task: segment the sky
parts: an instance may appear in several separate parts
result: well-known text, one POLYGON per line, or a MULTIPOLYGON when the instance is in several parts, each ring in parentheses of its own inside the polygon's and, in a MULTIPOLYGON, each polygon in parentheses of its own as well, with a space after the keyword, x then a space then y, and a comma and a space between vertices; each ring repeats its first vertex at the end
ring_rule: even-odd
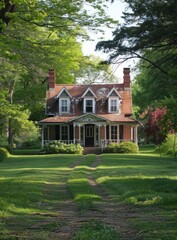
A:
MULTIPOLYGON (((100 57, 104 60, 108 59, 108 54, 104 54, 103 52, 99 51, 95 51, 95 47, 97 43, 99 40, 99 35, 97 34, 90 33, 91 37, 95 40, 91 41, 87 41, 83 42, 82 48, 84 55, 88 55, 92 54, 100 57)), ((112 3, 108 3, 108 6, 107 15, 111 16, 114 20, 118 20, 121 23, 124 21, 121 19, 122 13, 125 8, 125 3, 123 3, 123 0, 116 0, 112 3)), ((124 63, 118 66, 119 65, 112 65, 112 72, 119 78, 117 79, 122 79, 123 73, 123 69, 124 67, 128 67, 132 68, 134 65, 132 61, 128 61, 124 63)), ((107 28, 105 28, 104 40, 112 39, 112 33, 115 29, 116 28, 111 29, 107 28)))

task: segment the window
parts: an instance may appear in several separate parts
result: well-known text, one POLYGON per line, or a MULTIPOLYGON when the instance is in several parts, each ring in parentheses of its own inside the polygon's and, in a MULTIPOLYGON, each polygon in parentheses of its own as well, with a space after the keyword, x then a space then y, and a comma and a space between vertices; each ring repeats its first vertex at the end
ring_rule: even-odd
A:
POLYGON ((111 139, 113 140, 117 140, 117 126, 111 126, 111 139))
POLYGON ((85 113, 94 113, 95 111, 95 99, 93 98, 84 98, 84 104, 83 108, 84 106, 83 111, 85 113))
POLYGON ((96 125, 96 128, 95 133, 96 133, 95 137, 96 141, 99 141, 99 129, 96 125))
POLYGON ((61 140, 68 140, 68 126, 61 126, 61 140))
POLYGON ((59 112, 62 113, 69 113, 70 102, 68 98, 60 98, 59 100, 59 104, 60 108, 59 106, 59 112))
POLYGON ((93 126, 86 126, 86 137, 93 137, 93 126))
POLYGON ((117 96, 116 98, 114 97, 115 98, 110 97, 108 101, 110 102, 108 102, 109 106, 108 112, 110 113, 114 113, 119 112, 119 99, 117 96))
POLYGON ((93 112, 93 101, 91 100, 86 100, 86 112, 93 112))
POLYGON ((111 99, 111 112, 117 112, 117 100, 113 99, 111 99))
POLYGON ((62 99, 61 102, 61 112, 68 112, 68 106, 67 108, 68 104, 67 106, 67 100, 62 99))

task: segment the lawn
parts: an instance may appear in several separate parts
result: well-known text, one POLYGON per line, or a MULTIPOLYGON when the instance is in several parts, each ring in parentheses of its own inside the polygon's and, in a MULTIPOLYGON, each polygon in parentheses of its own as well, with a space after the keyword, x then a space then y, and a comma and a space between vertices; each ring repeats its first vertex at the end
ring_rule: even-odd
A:
POLYGON ((134 155, 130 155, 104 154, 99 156, 93 155, 79 156, 81 155, 17 155, 11 156, 6 162, 0 162, 0 239, 5 240, 13 240, 17 239, 22 240, 30 239, 39 240, 51 239, 98 240, 137 239, 156 239, 173 240, 177 239, 177 163, 174 159, 165 157, 160 157, 152 151, 153 149, 143 148, 140 154, 134 155))

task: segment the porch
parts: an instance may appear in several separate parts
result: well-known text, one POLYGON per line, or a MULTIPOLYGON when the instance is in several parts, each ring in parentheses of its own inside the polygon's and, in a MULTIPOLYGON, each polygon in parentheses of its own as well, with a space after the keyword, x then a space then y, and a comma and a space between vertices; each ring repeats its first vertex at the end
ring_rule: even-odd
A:
POLYGON ((52 125, 54 124, 42 125, 42 146, 46 145, 48 142, 56 140, 60 141, 66 144, 81 144, 82 147, 87 148, 91 148, 96 147, 102 150, 110 143, 119 143, 125 141, 130 141, 134 142, 138 145, 137 130, 137 125, 119 124, 93 123, 95 122, 89 123, 83 123, 64 124, 58 124, 52 125))

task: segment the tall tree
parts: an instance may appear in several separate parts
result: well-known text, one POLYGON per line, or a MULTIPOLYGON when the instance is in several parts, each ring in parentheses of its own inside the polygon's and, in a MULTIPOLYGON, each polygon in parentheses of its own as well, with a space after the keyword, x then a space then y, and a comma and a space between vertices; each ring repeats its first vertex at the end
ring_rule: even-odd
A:
POLYGON ((95 57, 94 55, 89 55, 91 56, 83 57, 83 61, 80 64, 80 69, 75 73, 76 81, 77 83, 92 84, 109 83, 118 82, 118 80, 116 76, 114 74, 110 66, 108 65, 101 64, 99 63, 103 60, 99 57, 95 57))
POLYGON ((140 58, 145 60, 156 67, 162 72, 168 75, 170 73, 161 66, 164 62, 172 67, 177 66, 177 57, 176 53, 177 43, 177 34, 176 30, 177 20, 176 16, 177 14, 177 5, 175 0, 163 0, 159 1, 155 0, 125 0, 124 2, 128 5, 123 15, 124 23, 116 28, 113 34, 113 39, 106 41, 102 41, 97 44, 97 49, 106 51, 110 53, 109 62, 121 62, 133 58, 140 58), (165 53, 162 57, 155 60, 149 56, 147 50, 151 50, 152 53, 158 52, 165 53))

